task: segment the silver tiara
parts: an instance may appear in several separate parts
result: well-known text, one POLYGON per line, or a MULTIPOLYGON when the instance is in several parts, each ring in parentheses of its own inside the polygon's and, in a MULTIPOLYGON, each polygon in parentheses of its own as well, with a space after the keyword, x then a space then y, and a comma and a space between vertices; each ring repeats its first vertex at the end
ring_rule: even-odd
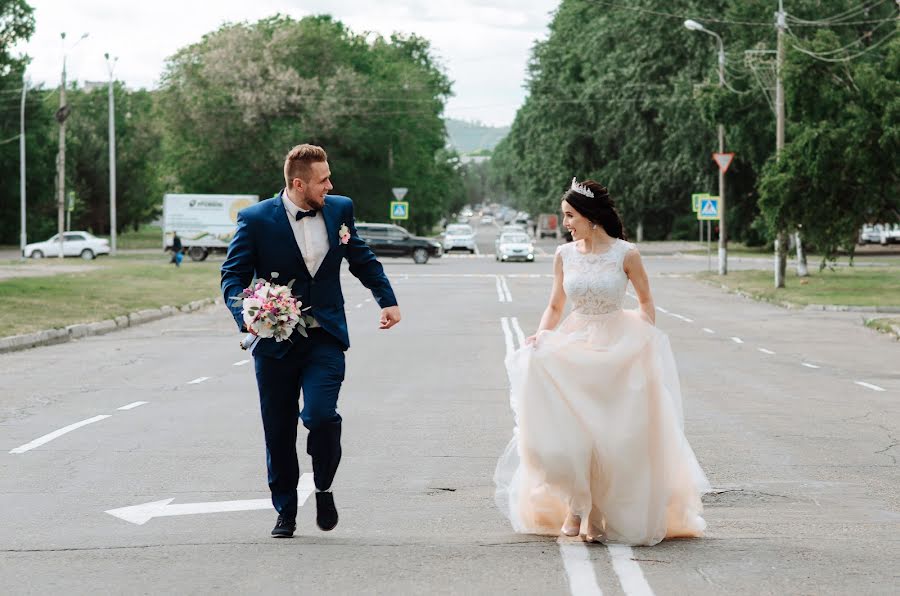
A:
POLYGON ((571 185, 571 190, 588 197, 594 198, 594 194, 589 188, 584 185, 576 182, 576 177, 573 177, 571 185))

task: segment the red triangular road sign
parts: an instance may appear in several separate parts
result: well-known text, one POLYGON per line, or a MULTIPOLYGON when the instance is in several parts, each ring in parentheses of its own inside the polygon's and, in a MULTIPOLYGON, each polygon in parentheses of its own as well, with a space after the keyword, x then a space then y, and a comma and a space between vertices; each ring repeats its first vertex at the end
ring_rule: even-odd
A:
POLYGON ((713 158, 717 163, 721 172, 724 173, 727 171, 732 161, 735 154, 733 153, 713 153, 713 158))

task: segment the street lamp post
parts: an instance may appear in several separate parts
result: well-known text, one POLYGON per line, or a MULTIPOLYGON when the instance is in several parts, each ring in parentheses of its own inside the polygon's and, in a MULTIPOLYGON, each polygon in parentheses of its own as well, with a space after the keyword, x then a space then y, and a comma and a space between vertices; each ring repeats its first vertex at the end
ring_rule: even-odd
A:
POLYGON ((23 72, 20 114, 20 210, 20 240, 21 258, 24 258, 27 241, 26 222, 26 150, 25 123, 25 105, 28 82, 23 72))
POLYGON ((106 52, 105 57, 109 73, 109 83, 108 98, 109 106, 108 110, 109 114, 109 183, 110 205, 110 232, 111 238, 110 247, 112 256, 117 254, 117 226, 116 203, 116 158, 115 127, 114 84, 113 71, 118 58, 114 58, 110 63, 110 56, 106 52))
MULTIPOLYGON (((719 166, 718 186, 719 190, 719 229, 718 252, 718 275, 727 275, 727 243, 726 220, 726 200, 725 173, 719 166)), ((725 87, 725 59, 724 44, 720 35, 707 29, 701 24, 696 21, 688 19, 683 23, 688 30, 703 32, 716 38, 718 49, 718 75, 720 88, 725 87)), ((719 151, 720 154, 725 152, 725 140, 724 125, 720 123, 717 127, 719 151)))
MULTIPOLYGON (((66 89, 66 54, 65 41, 66 35, 64 31, 61 35, 63 43, 63 64, 60 91, 60 107, 56 114, 56 118, 60 125, 59 136, 59 147, 57 159, 57 181, 58 203, 58 227, 59 259, 64 258, 63 249, 66 204, 65 197, 65 135, 66 127, 65 123, 70 111, 66 103, 65 95, 66 89)), ((74 45, 68 49, 72 49, 89 35, 85 32, 74 45)))

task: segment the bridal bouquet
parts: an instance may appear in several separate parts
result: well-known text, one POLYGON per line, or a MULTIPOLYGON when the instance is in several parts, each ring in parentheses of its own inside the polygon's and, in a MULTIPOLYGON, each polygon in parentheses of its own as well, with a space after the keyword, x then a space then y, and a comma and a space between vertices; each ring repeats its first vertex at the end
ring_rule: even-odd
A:
MULTIPOLYGON (((288 339, 296 329, 307 338, 306 328, 309 324, 309 319, 302 314, 302 303, 292 295, 293 280, 286 285, 278 285, 263 278, 258 278, 253 285, 243 290, 241 294, 232 298, 234 304, 242 307, 244 325, 259 338, 274 338, 277 343, 288 339)), ((274 271, 271 276, 274 281, 279 275, 274 271)))

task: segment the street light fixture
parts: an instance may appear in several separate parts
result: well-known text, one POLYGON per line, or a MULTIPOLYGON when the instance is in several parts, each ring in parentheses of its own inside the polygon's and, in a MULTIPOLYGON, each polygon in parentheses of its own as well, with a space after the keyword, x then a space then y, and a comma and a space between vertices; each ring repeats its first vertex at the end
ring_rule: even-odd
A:
MULTIPOLYGON (((726 220, 725 174, 719 166, 719 229, 718 252, 718 275, 727 275, 727 247, 726 220)), ((724 44, 721 36, 714 32, 709 30, 700 23, 691 19, 684 20, 684 26, 689 30, 705 33, 716 38, 718 49, 718 66, 719 88, 725 87, 725 57, 724 44)), ((718 124, 718 135, 719 153, 725 153, 724 124, 718 124)))

